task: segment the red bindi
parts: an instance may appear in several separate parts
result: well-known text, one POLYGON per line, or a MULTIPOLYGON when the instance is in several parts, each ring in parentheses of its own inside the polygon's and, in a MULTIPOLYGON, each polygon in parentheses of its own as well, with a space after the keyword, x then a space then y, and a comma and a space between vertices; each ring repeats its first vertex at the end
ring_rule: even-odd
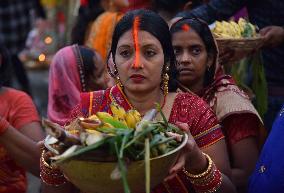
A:
POLYGON ((188 32, 190 30, 190 26, 187 24, 183 24, 181 27, 182 30, 186 32, 188 32))

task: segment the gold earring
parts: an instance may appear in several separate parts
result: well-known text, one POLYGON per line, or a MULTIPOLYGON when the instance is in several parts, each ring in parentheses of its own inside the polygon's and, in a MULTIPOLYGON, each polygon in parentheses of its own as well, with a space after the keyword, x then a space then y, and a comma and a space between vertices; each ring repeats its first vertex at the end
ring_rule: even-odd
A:
POLYGON ((169 76, 167 72, 169 71, 169 66, 166 66, 166 68, 165 72, 163 76, 163 89, 164 95, 165 97, 168 93, 168 88, 169 76))
POLYGON ((115 80, 116 84, 122 88, 123 88, 123 85, 122 84, 119 76, 116 76, 115 80))

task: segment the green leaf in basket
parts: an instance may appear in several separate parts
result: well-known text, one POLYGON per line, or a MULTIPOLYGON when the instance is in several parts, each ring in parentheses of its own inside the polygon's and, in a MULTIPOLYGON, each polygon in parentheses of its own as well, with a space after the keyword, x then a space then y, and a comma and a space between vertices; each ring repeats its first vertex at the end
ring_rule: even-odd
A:
MULTIPOLYGON (((162 137, 161 139, 153 141, 153 139, 150 144, 150 148, 152 148, 159 145, 168 143, 169 142, 174 140, 174 137, 170 137, 168 138, 166 137, 162 137)), ((138 158, 144 154, 146 149, 145 147, 137 156, 137 158, 138 158)), ((162 152, 163 155, 166 151, 166 150, 165 148, 162 152)), ((167 147, 166 145, 165 147, 167 147)))
POLYGON ((130 131, 133 129, 125 128, 96 128, 96 130, 101 132, 104 133, 110 133, 115 134, 124 133, 126 131, 130 131))
POLYGON ((156 126, 152 125, 154 124, 149 124, 147 128, 138 133, 137 134, 134 138, 125 145, 124 148, 127 148, 131 145, 141 137, 145 136, 146 135, 152 131, 156 129, 156 126))
POLYGON ((124 162, 122 158, 120 158, 119 154, 119 150, 117 142, 115 142, 114 145, 115 147, 118 160, 118 162, 120 173, 121 175, 124 188, 124 192, 126 193, 130 193, 129 185, 128 184, 126 174, 126 168, 124 162))
POLYGON ((168 126, 168 121, 163 112, 162 113, 162 109, 159 103, 156 103, 156 107, 157 111, 161 114, 163 120, 166 126, 167 129, 168 126))
POLYGON ((145 186, 146 190, 146 193, 150 193, 150 149, 149 140, 147 137, 145 140, 145 159, 144 157, 145 161, 145 178, 146 186, 145 184, 146 188, 145 186))
POLYGON ((131 131, 129 132, 125 132, 124 137, 123 135, 122 143, 120 148, 119 157, 122 158, 123 158, 124 151, 124 147, 126 143, 129 139, 132 133, 131 131))

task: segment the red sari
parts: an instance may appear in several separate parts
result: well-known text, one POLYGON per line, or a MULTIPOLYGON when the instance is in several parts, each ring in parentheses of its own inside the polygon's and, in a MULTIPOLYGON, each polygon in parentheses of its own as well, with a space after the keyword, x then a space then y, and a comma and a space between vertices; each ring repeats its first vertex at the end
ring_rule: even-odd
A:
MULTIPOLYGON (((181 122, 189 124, 190 131, 194 138, 197 144, 200 148, 204 148, 211 145, 224 138, 216 117, 212 110, 207 106, 205 102, 198 97, 190 93, 178 93, 174 101, 169 119, 170 124, 171 123, 181 122)), ((131 104, 128 102, 126 97, 119 86, 115 86, 103 91, 98 91, 87 93, 81 93, 81 102, 79 111, 74 111, 73 118, 78 117, 79 114, 86 117, 95 113, 101 111, 112 113, 109 106, 113 100, 126 110, 131 109, 131 104)), ((194 192, 191 185, 182 172, 179 172, 174 179, 160 184, 151 191, 154 193, 183 193, 194 192)))
MULTIPOLYGON (((224 74, 223 69, 216 64, 216 69, 215 77, 212 83, 201 91, 198 95, 200 97, 208 104, 215 113, 222 127, 223 132, 226 137, 226 142, 230 153, 232 146, 238 142, 246 138, 251 137, 256 137, 258 141, 260 148, 262 145, 266 137, 266 132, 264 128, 263 123, 258 113, 254 107, 247 94, 238 87, 232 77, 224 74)), ((190 90, 182 85, 180 85, 180 89, 184 92, 191 92, 190 90)))
POLYGON ((266 133, 264 128, 263 123, 258 113, 254 107, 247 94, 239 88, 236 84, 234 80, 231 76, 223 74, 221 69, 215 74, 215 79, 204 91, 200 96, 206 101, 216 114, 218 119, 223 127, 223 131, 226 137, 229 150, 231 146, 244 139, 250 137, 257 137, 260 147, 262 145, 266 137, 266 133))

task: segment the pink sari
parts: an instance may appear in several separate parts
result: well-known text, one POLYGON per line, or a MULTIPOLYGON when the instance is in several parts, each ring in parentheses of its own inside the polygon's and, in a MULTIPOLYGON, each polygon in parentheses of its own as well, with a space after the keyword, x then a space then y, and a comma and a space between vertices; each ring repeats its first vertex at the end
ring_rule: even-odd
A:
MULTIPOLYGON (((175 124, 173 123, 180 122, 186 123, 189 125, 190 131, 194 138, 197 144, 200 148, 204 148, 213 144, 224 138, 216 117, 212 110, 207 106, 205 102, 195 95, 190 93, 179 93, 176 97, 172 106, 171 113, 169 118, 169 122, 175 124)), ((109 105, 114 101, 127 110, 131 109, 131 106, 123 92, 119 86, 115 86, 105 90, 86 93, 81 93, 81 101, 80 105, 73 112, 72 117, 75 118, 79 116, 83 116, 87 117, 99 111, 102 111, 111 113, 109 105)), ((174 179, 166 182, 162 182, 156 188, 155 186, 151 193, 183 193, 194 192, 194 191, 190 183, 182 172, 179 172, 174 179)))
POLYGON ((62 125, 69 119, 69 114, 72 109, 79 103, 80 99, 80 92, 86 91, 86 89, 83 85, 84 76, 82 68, 83 65, 81 59, 80 61, 79 49, 77 45, 68 46, 58 51, 54 57, 50 66, 49 77, 49 81, 48 112, 48 118, 52 121, 62 125))

